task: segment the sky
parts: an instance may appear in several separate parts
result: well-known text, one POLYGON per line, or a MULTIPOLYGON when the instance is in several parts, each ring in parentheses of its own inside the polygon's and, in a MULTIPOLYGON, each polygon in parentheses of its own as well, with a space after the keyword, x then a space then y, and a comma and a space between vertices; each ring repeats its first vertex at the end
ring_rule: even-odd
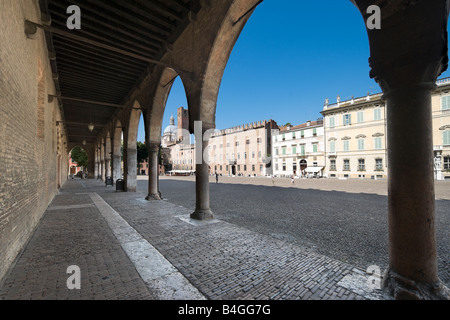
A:
MULTIPOLYGON (((355 6, 348 0, 307 1, 303 0, 264 0, 256 9, 249 19, 236 43, 226 67, 219 92, 216 111, 216 129, 224 129, 257 121, 273 119, 280 125, 288 123, 295 125, 320 118, 325 99, 329 97, 330 103, 334 103, 338 95, 344 100, 364 96, 369 92, 373 94, 381 92, 379 85, 369 77, 369 69, 368 59, 370 55, 368 39, 364 20, 355 6)), ((168 127, 171 114, 176 120, 177 109, 181 106, 188 108, 182 81, 178 77, 173 85, 167 101, 162 128, 168 127)), ((145 141, 142 119, 138 134, 138 141, 145 141)), ((449 77, 450 72, 446 71, 440 78, 449 77)))

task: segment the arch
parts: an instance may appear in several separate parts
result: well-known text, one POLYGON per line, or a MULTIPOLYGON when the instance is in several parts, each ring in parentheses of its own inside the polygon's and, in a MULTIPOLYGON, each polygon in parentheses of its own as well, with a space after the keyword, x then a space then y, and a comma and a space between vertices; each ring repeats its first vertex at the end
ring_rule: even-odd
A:
MULTIPOLYGON (((200 110, 197 118, 211 127, 215 127, 215 118, 218 94, 223 75, 230 56, 235 44, 241 33, 246 23, 259 3, 257 0, 252 1, 244 0, 235 0, 230 6, 226 15, 223 20, 216 36, 212 47, 209 54, 202 85, 200 101, 200 110)), ((193 124, 190 126, 193 128, 193 124)))
POLYGON ((68 172, 70 176, 72 176, 77 173, 81 171, 79 169, 75 172, 73 172, 73 168, 78 168, 78 166, 73 165, 72 162, 73 161, 71 155, 73 150, 77 147, 84 151, 86 153, 87 159, 87 166, 84 166, 84 171, 91 175, 91 164, 93 163, 92 154, 87 147, 86 147, 79 143, 71 143, 69 144, 68 153, 68 172))
POLYGON ((152 106, 148 115, 144 120, 148 129, 147 140, 148 144, 161 144, 162 125, 166 103, 174 82, 179 75, 176 71, 170 68, 164 68, 161 72, 159 81, 156 88, 152 102, 152 106))
POLYGON ((140 117, 142 113, 140 104, 136 99, 134 103, 133 102, 133 107, 130 112, 128 125, 127 128, 127 148, 130 149, 136 149, 137 136, 138 132, 140 117))

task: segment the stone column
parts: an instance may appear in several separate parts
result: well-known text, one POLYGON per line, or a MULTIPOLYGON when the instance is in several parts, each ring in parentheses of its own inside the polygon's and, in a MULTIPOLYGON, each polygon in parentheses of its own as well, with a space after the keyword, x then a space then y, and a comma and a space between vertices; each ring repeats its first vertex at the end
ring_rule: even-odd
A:
MULTIPOLYGON (((386 102, 388 176, 389 267, 385 275, 384 287, 388 293, 397 299, 448 299, 450 295, 447 288, 443 286, 438 277, 435 226, 435 207, 433 149, 431 104, 431 93, 436 84, 437 77, 448 68, 447 22, 449 13, 447 1, 388 1, 374 17, 379 21, 378 27, 369 27, 370 18, 367 22, 371 56, 369 60, 371 69, 370 76, 378 82, 384 94, 383 98, 386 102)), ((354 0, 364 18, 369 18, 367 0, 354 0)))
POLYGON ((113 166, 113 181, 115 184, 115 181, 122 178, 121 167, 121 157, 120 155, 116 155, 114 154, 112 158, 113 166))
POLYGON ((104 181, 105 181, 106 171, 106 169, 105 160, 102 160, 101 163, 101 180, 104 181))
MULTIPOLYGON (((201 220, 205 220, 214 218, 212 211, 210 209, 209 184, 209 164, 205 160, 203 156, 208 145, 208 141, 204 141, 203 135, 200 137, 196 135, 195 139, 196 157, 196 206, 195 210, 190 217, 194 219, 201 220)), ((202 128, 202 133, 206 132, 202 128)))
POLYGON ((390 91, 384 95, 387 107, 388 176, 389 240, 389 268, 387 272, 385 285, 394 297, 401 299, 420 298, 432 296, 434 291, 439 291, 439 286, 435 229, 435 205, 433 143, 431 101, 431 91, 435 86, 432 82, 390 91))
POLYGON ((106 171, 106 177, 111 177, 111 161, 110 159, 106 159, 105 161, 106 171))
POLYGON ((159 171, 158 160, 159 144, 150 144, 149 149, 149 177, 148 194, 145 200, 162 200, 159 192, 159 171))
POLYGON ((99 167, 99 163, 97 162, 95 163, 95 167, 94 178, 97 179, 98 179, 99 167))
POLYGON ((126 172, 126 191, 129 192, 136 192, 137 188, 137 150, 135 149, 128 149, 127 147, 126 152, 127 160, 126 165, 127 163, 126 172))

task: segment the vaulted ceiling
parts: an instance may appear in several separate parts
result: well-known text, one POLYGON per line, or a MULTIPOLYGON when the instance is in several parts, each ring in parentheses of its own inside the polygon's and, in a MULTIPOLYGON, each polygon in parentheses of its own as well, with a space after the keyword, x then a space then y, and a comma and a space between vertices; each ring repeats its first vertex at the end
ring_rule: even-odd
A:
POLYGON ((124 107, 127 97, 149 72, 155 64, 164 54, 168 45, 173 44, 189 23, 189 12, 197 13, 201 8, 198 0, 57 0, 41 0, 41 11, 51 18, 51 24, 46 30, 49 51, 54 53, 54 58, 51 62, 57 91, 55 95, 62 106, 69 142, 94 142, 100 132, 117 111, 124 107), (68 30, 66 23, 71 14, 65 12, 70 5, 77 5, 81 11, 81 30, 68 30), (96 125, 93 132, 89 132, 87 125, 91 122, 96 125))

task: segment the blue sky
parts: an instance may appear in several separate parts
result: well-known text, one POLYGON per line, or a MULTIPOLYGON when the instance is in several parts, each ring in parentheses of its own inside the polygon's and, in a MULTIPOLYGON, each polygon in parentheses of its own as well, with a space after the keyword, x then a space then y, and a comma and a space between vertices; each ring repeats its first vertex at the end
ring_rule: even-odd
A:
MULTIPOLYGON (((274 119, 280 125, 290 122, 294 125, 320 118, 324 100, 328 97, 332 104, 340 94, 342 100, 350 99, 352 95, 356 97, 382 92, 377 83, 369 77, 369 47, 365 24, 357 8, 348 0, 309 1, 303 0, 265 0, 258 6, 246 25, 232 52, 225 71, 218 96, 216 115, 216 128, 223 129, 260 120, 274 119)), ((179 106, 188 107, 181 79, 176 78, 167 102, 163 123, 163 130, 169 123, 169 119, 172 114, 176 117, 176 111, 179 106)), ((144 130, 141 123, 138 136, 138 141, 144 141, 144 130)), ((446 71, 441 77, 450 77, 450 72, 446 71)))

